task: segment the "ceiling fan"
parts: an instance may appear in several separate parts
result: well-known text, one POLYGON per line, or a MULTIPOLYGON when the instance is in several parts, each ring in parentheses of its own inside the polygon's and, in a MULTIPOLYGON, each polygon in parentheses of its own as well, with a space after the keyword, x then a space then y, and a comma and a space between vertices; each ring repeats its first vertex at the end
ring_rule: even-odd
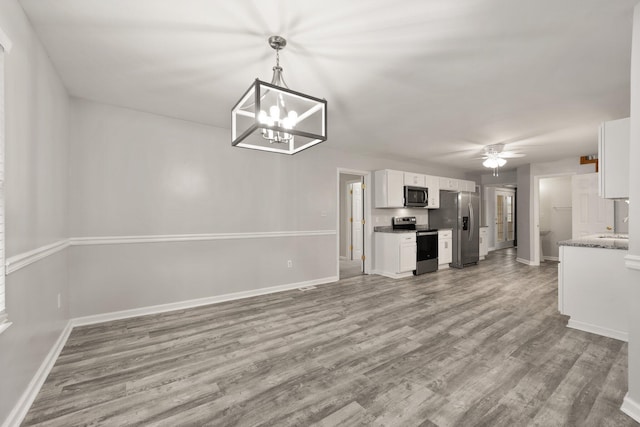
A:
POLYGON ((517 158, 524 157, 526 154, 509 151, 504 151, 505 143, 499 143, 497 144, 492 144, 484 147, 484 155, 480 158, 484 159, 483 166, 493 169, 493 175, 497 177, 499 168, 504 166, 509 158, 517 158))

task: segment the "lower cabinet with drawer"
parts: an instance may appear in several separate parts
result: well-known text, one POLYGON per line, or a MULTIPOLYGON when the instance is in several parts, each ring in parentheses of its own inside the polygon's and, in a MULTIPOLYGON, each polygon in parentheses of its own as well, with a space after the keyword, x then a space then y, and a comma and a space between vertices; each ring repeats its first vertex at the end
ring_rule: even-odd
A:
POLYGON ((449 265, 452 261, 452 229, 438 229, 438 269, 449 268, 449 265))
POLYGON ((479 259, 483 261, 488 254, 488 227, 484 226, 479 228, 479 259))
POLYGON ((416 234, 414 230, 413 232, 376 232, 374 240, 375 247, 374 272, 387 277, 395 278, 399 278, 411 276, 416 268, 416 234))

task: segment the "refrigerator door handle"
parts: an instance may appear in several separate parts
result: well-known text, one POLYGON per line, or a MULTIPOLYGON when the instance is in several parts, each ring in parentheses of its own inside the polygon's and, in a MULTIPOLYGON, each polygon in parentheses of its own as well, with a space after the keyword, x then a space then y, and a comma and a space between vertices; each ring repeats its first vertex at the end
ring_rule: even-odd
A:
POLYGON ((470 229, 468 241, 472 241, 473 237, 475 221, 474 214, 473 206, 471 202, 470 201, 468 205, 470 217, 470 229))

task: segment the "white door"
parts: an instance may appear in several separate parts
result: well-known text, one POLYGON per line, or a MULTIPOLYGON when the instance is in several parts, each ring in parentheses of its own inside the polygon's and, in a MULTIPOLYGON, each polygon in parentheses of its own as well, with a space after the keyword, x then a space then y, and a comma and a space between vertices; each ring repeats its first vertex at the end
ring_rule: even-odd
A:
POLYGON ((600 198, 598 194, 598 178, 597 173, 572 175, 572 238, 575 239, 590 235, 610 232, 614 232, 614 204, 613 200, 600 198))
POLYGON ((363 218, 362 189, 362 183, 354 183, 350 185, 351 189, 350 192, 352 196, 351 201, 351 209, 352 215, 351 232, 352 240, 351 244, 352 248, 351 255, 351 260, 361 260, 363 253, 363 226, 362 222, 363 218))

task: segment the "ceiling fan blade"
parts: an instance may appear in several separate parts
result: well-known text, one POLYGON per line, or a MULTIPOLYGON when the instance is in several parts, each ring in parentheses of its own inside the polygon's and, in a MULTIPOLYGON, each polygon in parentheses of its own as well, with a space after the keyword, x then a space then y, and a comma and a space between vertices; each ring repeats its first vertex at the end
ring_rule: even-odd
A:
POLYGON ((499 153, 499 157, 506 158, 518 158, 525 157, 525 154, 512 152, 501 152, 503 153, 499 153))

